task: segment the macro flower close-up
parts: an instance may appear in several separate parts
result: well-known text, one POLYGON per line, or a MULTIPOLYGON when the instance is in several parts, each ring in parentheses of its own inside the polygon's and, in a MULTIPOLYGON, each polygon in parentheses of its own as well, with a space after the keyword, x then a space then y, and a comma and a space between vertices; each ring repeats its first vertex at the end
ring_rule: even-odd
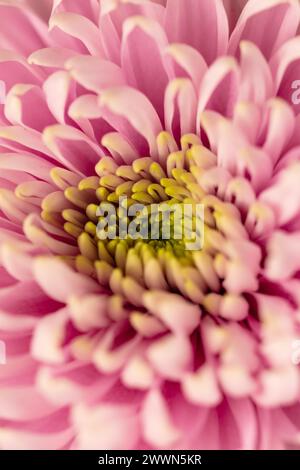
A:
POLYGON ((300 2, 296 0, 0 0, 0 450, 160 450, 164 449, 251 450, 300 449, 300 2), (189 210, 190 231, 184 233, 172 209, 189 210), (121 227, 138 228, 141 212, 150 237, 143 237, 139 231, 121 234, 121 227), (202 243, 189 246, 188 234, 199 235, 202 243), (165 213, 170 216, 167 223, 160 224, 165 213), (109 208, 115 209, 108 219, 105 214, 109 208))

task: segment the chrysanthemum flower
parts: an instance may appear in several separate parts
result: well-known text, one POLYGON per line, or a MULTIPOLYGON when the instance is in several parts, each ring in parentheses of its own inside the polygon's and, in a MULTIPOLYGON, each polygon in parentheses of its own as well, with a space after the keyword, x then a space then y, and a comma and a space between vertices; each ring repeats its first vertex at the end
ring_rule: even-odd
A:
POLYGON ((5 104, 0 106, 0 236, 1 244, 0 337, 7 347, 7 364, 0 367, 0 447, 4 449, 152 449, 274 449, 300 445, 300 376, 292 345, 300 336, 300 105, 292 101, 293 83, 300 78, 299 0, 53 0, 0 0, 0 79, 5 82, 7 93, 5 104), (177 241, 98 240, 96 208, 104 201, 115 203, 121 195, 146 205, 159 202, 204 204, 205 240, 201 251, 185 251, 177 241))

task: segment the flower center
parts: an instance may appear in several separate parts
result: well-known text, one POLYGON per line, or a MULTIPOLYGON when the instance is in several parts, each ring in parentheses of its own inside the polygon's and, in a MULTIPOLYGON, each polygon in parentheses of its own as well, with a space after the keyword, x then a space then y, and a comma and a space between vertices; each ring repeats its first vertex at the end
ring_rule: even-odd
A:
POLYGON ((158 135, 159 160, 155 161, 148 157, 136 159, 131 165, 118 166, 111 157, 102 158, 95 168, 95 175, 82 179, 70 172, 57 168, 52 171, 52 179, 57 186, 64 189, 64 198, 70 206, 61 211, 60 222, 56 209, 49 210, 48 197, 43 202, 42 219, 60 224, 78 247, 79 252, 77 256, 69 258, 78 271, 97 279, 100 284, 114 293, 123 296, 135 306, 140 306, 142 293, 146 289, 156 289, 178 292, 188 299, 209 309, 213 303, 213 310, 220 294, 224 287, 223 283, 228 263, 228 240, 232 238, 244 240, 250 239, 244 223, 243 210, 229 201, 237 199, 233 189, 228 192, 226 171, 217 166, 216 156, 202 145, 196 135, 182 136, 180 151, 171 135, 165 132, 158 135), (174 207, 182 209, 181 216, 186 206, 192 209, 188 216, 189 234, 201 236, 201 245, 194 249, 186 249, 187 238, 181 219, 176 219, 174 207), (167 219, 163 218, 164 210, 170 208, 167 219), (153 237, 153 226, 156 221, 156 230, 153 237), (135 228, 134 235, 128 228, 135 228), (137 206, 139 210, 129 211, 137 206), (196 212, 200 205, 202 212, 196 212), (156 211, 153 218, 153 207, 156 211), (199 218, 201 223, 198 231, 199 218))

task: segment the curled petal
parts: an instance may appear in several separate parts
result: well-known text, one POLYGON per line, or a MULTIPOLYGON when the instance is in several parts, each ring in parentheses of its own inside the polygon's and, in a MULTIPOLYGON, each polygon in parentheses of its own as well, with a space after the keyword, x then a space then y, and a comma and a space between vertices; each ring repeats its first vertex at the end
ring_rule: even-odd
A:
POLYGON ((273 84, 271 72, 268 63, 260 51, 259 48, 252 43, 244 40, 240 45, 240 53, 241 81, 239 99, 243 101, 248 101, 252 103, 262 104, 273 95, 273 84))
POLYGON ((219 112, 224 116, 231 116, 239 93, 240 73, 238 65, 234 59, 230 57, 222 57, 215 61, 213 65, 204 74, 199 93, 198 116, 198 122, 197 129, 199 124, 200 114, 205 110, 211 110, 219 112))
POLYGON ((120 67, 113 63, 96 57, 85 55, 78 55, 66 62, 66 68, 69 72, 72 78, 84 87, 89 90, 99 93, 104 89, 111 87, 125 84, 125 79, 122 71, 120 67))
POLYGON ((169 334, 157 340, 150 345, 147 351, 147 358, 156 371, 163 377, 173 380, 180 380, 183 373, 188 371, 191 366, 192 356, 192 348, 189 339, 183 336, 169 334))
POLYGON ((165 106, 165 125, 167 131, 174 135, 182 135, 195 132, 196 124, 196 105, 197 99, 192 82, 188 79, 176 79, 170 82, 169 83, 166 90, 164 108, 165 106))
POLYGON ((187 44, 181 43, 175 43, 168 46, 165 51, 165 54, 170 57, 173 61, 174 65, 173 64, 175 75, 178 77, 187 77, 191 79, 197 92, 198 92, 203 76, 207 69, 207 66, 203 58, 199 52, 195 49, 187 44))

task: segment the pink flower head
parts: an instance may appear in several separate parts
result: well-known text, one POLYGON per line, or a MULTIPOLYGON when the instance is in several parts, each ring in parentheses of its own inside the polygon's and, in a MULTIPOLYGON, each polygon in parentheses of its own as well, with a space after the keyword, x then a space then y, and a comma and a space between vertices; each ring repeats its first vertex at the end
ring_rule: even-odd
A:
POLYGON ((0 449, 279 449, 300 445, 300 374, 295 346, 300 336, 300 98, 297 83, 300 78, 300 6, 298 0, 5 0, 0 2, 0 80, 5 84, 6 98, 0 106, 0 339, 6 345, 6 365, 0 365, 0 449), (204 244, 201 250, 186 251, 178 241, 127 239, 100 240, 97 232, 98 206, 106 202, 116 204, 121 195, 149 207, 154 203, 203 204, 204 244))

